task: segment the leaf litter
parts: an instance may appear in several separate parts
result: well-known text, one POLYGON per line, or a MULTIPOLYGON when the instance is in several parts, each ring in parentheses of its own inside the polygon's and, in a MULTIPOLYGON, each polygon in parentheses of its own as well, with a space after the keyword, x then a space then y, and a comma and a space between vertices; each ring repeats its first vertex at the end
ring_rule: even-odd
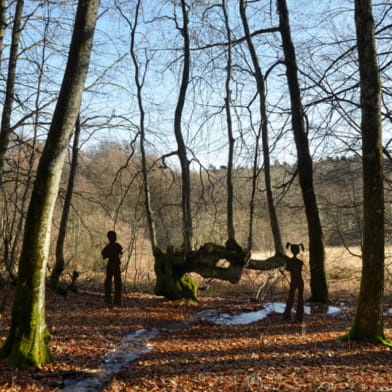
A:
MULTIPOLYGON (((355 312, 354 300, 336 304, 331 311, 309 306, 304 323, 292 323, 282 320, 280 305, 254 302, 246 293, 233 295, 202 295, 200 304, 184 301, 171 301, 146 293, 130 292, 125 294, 122 307, 107 307, 104 303, 101 289, 86 286, 77 293, 70 293, 64 298, 47 292, 47 322, 52 335, 51 349, 53 362, 38 369, 14 370, 6 369, 4 360, 0 372, 0 391, 14 392, 51 391, 98 391, 107 392, 130 391, 140 392, 161 391, 238 391, 242 392, 265 391, 392 391, 392 354, 390 348, 352 341, 342 342, 338 339, 350 328, 355 312), (264 312, 262 318, 253 321, 246 317, 264 312)), ((10 317, 10 305, 0 319, 1 343, 6 338, 10 317)), ((385 312, 385 334, 390 337, 392 333, 392 314, 385 312)))

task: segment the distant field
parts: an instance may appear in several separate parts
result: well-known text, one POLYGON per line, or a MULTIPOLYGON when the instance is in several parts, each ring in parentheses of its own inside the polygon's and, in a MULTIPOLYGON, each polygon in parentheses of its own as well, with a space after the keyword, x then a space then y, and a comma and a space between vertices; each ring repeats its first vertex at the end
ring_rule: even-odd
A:
MULTIPOLYGON (((338 299, 357 296, 359 288, 361 272, 361 260, 359 247, 347 249, 340 247, 326 247, 326 271, 331 297, 338 299)), ((216 280, 204 279, 196 274, 192 274, 193 278, 199 282, 202 288, 216 294, 241 292, 254 297, 258 289, 270 276, 270 271, 263 271, 245 270, 241 281, 237 284, 233 284, 216 280)), ((138 258, 137 270, 134 263, 129 263, 127 272, 123 274, 123 278, 130 290, 137 289, 151 291, 155 280, 152 257, 138 258)), ((275 270, 276 276, 268 281, 272 284, 268 295, 285 298, 288 290, 288 280, 289 276, 287 272, 283 274, 275 270)), ((387 247, 386 252, 386 274, 385 295, 391 297, 392 304, 392 247, 387 247)), ((298 256, 306 263, 303 272, 305 282, 305 297, 310 295, 309 252, 306 250, 298 256)), ((100 285, 104 278, 104 272, 83 274, 83 279, 88 276, 100 285)), ((254 251, 251 256, 256 259, 265 259, 271 256, 271 252, 254 251)))
MULTIPOLYGON (((361 257, 361 252, 359 247, 352 247, 348 249, 341 247, 328 247, 324 250, 326 251, 326 270, 328 274, 335 278, 344 278, 346 274, 350 271, 355 274, 360 273, 362 264, 361 257), (339 275, 343 273, 343 276, 339 275)), ((392 273, 392 246, 385 249, 385 264, 388 271, 392 273)), ((273 254, 270 253, 262 252, 252 252, 252 258, 261 259, 269 257, 273 254)), ((300 254, 299 258, 303 260, 308 267, 309 254, 306 249, 305 252, 300 254)))
MULTIPOLYGON (((362 264, 359 247, 347 249, 340 247, 326 247, 326 262, 325 264, 329 289, 332 299, 343 299, 355 297, 358 295, 360 281, 362 264)), ((215 283, 216 287, 224 288, 229 291, 242 290, 248 291, 250 295, 255 294, 259 286, 264 283, 271 273, 267 271, 254 271, 248 270, 244 272, 243 277, 238 285, 232 285, 220 283, 215 283)), ((268 295, 273 296, 285 296, 289 286, 286 278, 289 278, 288 273, 283 274, 277 272, 276 277, 271 279, 272 286, 268 295)), ((385 293, 388 298, 388 301, 392 303, 392 247, 388 247, 386 250, 385 266, 386 264, 385 281, 385 293)), ((310 289, 309 254, 307 250, 300 254, 299 258, 303 260, 305 264, 303 272, 303 276, 305 280, 305 297, 310 296, 310 289)), ((265 259, 271 256, 273 253, 261 252, 252 252, 252 257, 256 259, 265 259)))

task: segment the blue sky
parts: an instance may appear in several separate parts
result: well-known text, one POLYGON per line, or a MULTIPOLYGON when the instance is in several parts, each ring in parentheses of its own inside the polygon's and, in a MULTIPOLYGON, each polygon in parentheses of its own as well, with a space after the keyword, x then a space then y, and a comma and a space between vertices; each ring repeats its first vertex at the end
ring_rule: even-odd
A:
MULTIPOLYGON (((290 0, 288 4, 294 43, 296 47, 304 106, 336 93, 346 100, 343 106, 331 100, 306 108, 310 127, 311 148, 316 159, 332 154, 347 155, 358 149, 359 113, 355 105, 358 100, 358 91, 350 90, 343 94, 341 90, 355 84, 358 77, 355 51, 348 51, 355 43, 353 12, 353 0, 290 0), (349 55, 335 64, 333 60, 346 50, 349 55)), ((129 53, 129 27, 118 11, 112 8, 114 1, 103 0, 101 8, 101 17, 97 24, 94 49, 86 91, 83 98, 82 117, 86 123, 83 138, 86 146, 111 140, 127 143, 134 138, 139 120, 134 79, 134 69, 129 53)), ((182 38, 175 26, 173 6, 166 0, 143 0, 142 13, 137 30, 136 49, 141 69, 145 70, 148 61, 143 94, 150 151, 158 156, 176 149, 173 131, 173 121, 182 64, 181 55, 182 38)), ((18 96, 23 103, 15 106, 13 122, 33 109, 35 100, 43 103, 55 98, 61 80, 70 38, 74 7, 63 3, 53 4, 49 7, 38 8, 27 24, 22 36, 23 56, 19 62, 18 84, 18 96), (35 91, 38 81, 40 61, 45 58, 42 88, 39 97, 35 91), (49 47, 45 48, 40 44, 44 30, 49 47), (53 19, 45 31, 45 15, 50 15, 53 19)), ((225 113, 223 113, 226 49, 221 47, 202 51, 192 51, 191 79, 183 117, 183 130, 191 155, 195 154, 203 165, 225 165, 227 152, 225 113)), ((246 44, 233 46, 232 112, 236 141, 236 166, 249 165, 252 160, 259 120, 256 92, 246 44)), ((270 138, 273 143, 272 160, 295 162, 296 154, 290 128, 290 104, 286 85, 285 70, 281 64, 267 78, 267 98, 269 114, 270 138)), ((201 1, 193 7, 190 16, 191 48, 226 41, 225 33, 218 1, 201 1)), ((279 34, 261 35, 254 39, 262 68, 264 72, 282 57, 279 34)), ((249 5, 247 13, 252 30, 277 26, 275 2, 260 1, 249 5)), ((238 15, 238 0, 227 0, 233 39, 243 37, 243 31, 238 15)), ((40 117, 39 133, 44 141, 53 104, 40 117)), ((117 1, 126 16, 133 21, 134 1, 117 1)), ((384 121, 384 138, 391 138, 390 122, 384 121)), ((31 120, 17 130, 28 135, 31 131, 31 120)), ((26 15, 37 6, 37 2, 26 0, 26 15)), ((390 41, 379 41, 380 52, 390 49, 390 41)), ((380 55, 380 64, 389 63, 391 54, 380 55)), ((376 14, 382 8, 377 0, 374 5, 376 14)), ((385 77, 384 81, 386 89, 391 82, 385 77)), ((2 62, 2 74, 6 69, 6 62, 2 62)), ((7 45, 3 53, 8 53, 7 45)))

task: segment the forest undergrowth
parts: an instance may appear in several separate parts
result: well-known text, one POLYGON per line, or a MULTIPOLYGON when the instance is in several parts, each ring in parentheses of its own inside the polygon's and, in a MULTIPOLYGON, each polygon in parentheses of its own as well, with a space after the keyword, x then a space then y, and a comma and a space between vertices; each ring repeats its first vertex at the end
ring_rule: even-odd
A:
MULTIPOLYGON (((75 382, 100 377, 106 359, 118 346, 124 337, 140 330, 153 330, 157 332, 145 344, 149 348, 133 360, 129 360, 107 378, 104 383, 93 390, 106 392, 127 391, 153 392, 158 391, 247 391, 392 391, 392 354, 390 348, 352 341, 343 342, 338 339, 350 328, 355 312, 355 300, 359 281, 350 276, 330 281, 331 305, 340 312, 328 314, 324 308, 307 303, 309 307, 303 323, 282 321, 282 314, 269 314, 264 318, 246 325, 219 325, 195 315, 208 310, 232 315, 261 310, 267 303, 284 303, 287 289, 283 279, 266 294, 264 301, 259 303, 254 300, 254 287, 246 285, 246 278, 238 285, 225 285, 215 282, 200 294, 200 303, 185 301, 168 301, 152 294, 151 289, 143 292, 126 287, 121 308, 104 305, 103 284, 80 282, 78 292, 69 291, 66 298, 47 291, 47 322, 52 336, 51 347, 53 361, 41 369, 9 370, 1 362, 0 379, 0 391, 82 391, 75 382)), ((392 299, 386 295, 385 308, 385 334, 392 338, 392 299)), ((5 339, 10 320, 11 297, 9 298, 6 310, 0 319, 0 331, 1 343, 5 339)))

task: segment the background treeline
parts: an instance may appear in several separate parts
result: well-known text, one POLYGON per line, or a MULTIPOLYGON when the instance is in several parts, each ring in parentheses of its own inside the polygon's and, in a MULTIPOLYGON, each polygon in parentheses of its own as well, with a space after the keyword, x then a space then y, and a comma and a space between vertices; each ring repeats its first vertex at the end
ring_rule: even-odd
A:
MULTIPOLYGON (((119 240, 124 246, 123 268, 127 273, 127 279, 138 281, 153 278, 153 264, 143 201, 142 179, 139 154, 127 145, 110 142, 101 144, 80 153, 64 250, 66 266, 65 278, 74 270, 90 275, 103 269, 100 252, 106 240, 106 231, 114 228, 119 234, 119 240)), ((362 178, 360 157, 327 158, 314 163, 315 186, 327 246, 358 249, 361 245, 362 221, 362 178)), ((25 214, 40 148, 21 140, 15 141, 16 146, 7 163, 6 178, 1 197, 1 281, 15 280, 25 214)), ((196 247, 208 242, 224 243, 226 234, 226 166, 211 167, 198 171, 192 171, 192 206, 194 213, 195 239, 196 247)), ((180 247, 182 239, 178 229, 181 225, 180 205, 181 201, 181 182, 179 170, 166 164, 160 158, 149 157, 152 201, 160 244, 180 247)), ((275 200, 284 241, 306 243, 307 229, 295 165, 276 161, 271 168, 275 200)), ((236 167, 233 174, 235 223, 239 242, 246 244, 248 234, 249 208, 253 170, 245 167, 236 167)), ((257 188, 254 217, 254 250, 268 254, 274 252, 264 188, 263 169, 259 170, 257 181, 257 188)), ((54 217, 49 268, 53 268, 58 230, 69 174, 69 158, 64 174, 54 217)), ((385 160, 386 182, 386 243, 391 243, 392 205, 392 161, 385 160)))

